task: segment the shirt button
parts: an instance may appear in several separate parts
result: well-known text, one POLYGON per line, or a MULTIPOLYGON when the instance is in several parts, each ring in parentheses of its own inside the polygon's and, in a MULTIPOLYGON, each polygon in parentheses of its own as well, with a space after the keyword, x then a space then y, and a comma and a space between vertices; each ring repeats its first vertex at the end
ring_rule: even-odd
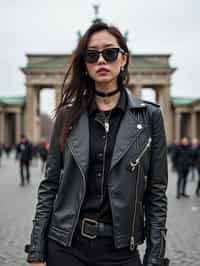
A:
POLYGON ((105 139, 106 137, 106 135, 104 135, 103 134, 102 139, 105 139))
POLYGON ((101 173, 100 172, 96 175, 99 177, 101 177, 101 173))
POLYGON ((138 129, 142 129, 142 125, 140 124, 138 124, 137 127, 138 129))
POLYGON ((98 156, 100 159, 103 157, 103 153, 99 153, 98 156))

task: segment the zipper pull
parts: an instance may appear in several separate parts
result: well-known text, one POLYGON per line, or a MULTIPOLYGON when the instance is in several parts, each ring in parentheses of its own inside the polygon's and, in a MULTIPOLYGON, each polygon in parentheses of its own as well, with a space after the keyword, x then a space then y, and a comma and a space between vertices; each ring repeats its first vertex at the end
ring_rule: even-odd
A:
POLYGON ((105 121, 104 124, 105 130, 107 134, 109 131, 109 122, 105 121))
POLYGON ((135 245, 134 236, 131 236, 130 243, 130 249, 132 252, 135 248, 135 245))
POLYGON ((130 162, 129 167, 131 168, 129 168, 131 172, 134 172, 136 165, 136 163, 130 162))

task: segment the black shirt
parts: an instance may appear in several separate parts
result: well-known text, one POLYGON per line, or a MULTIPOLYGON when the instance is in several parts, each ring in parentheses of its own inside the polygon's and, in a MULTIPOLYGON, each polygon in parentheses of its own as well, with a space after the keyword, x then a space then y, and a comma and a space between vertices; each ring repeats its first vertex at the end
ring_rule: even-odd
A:
POLYGON ((86 193, 81 210, 80 215, 82 217, 88 217, 106 223, 112 224, 112 217, 109 198, 108 191, 108 187, 109 171, 110 165, 115 143, 116 137, 121 120, 125 112, 126 108, 126 95, 124 90, 122 90, 119 100, 115 108, 110 111, 100 111, 97 106, 95 99, 88 110, 89 122, 90 144, 89 153, 89 165, 87 177, 86 193), (109 120, 108 124, 105 129, 105 116, 109 120))

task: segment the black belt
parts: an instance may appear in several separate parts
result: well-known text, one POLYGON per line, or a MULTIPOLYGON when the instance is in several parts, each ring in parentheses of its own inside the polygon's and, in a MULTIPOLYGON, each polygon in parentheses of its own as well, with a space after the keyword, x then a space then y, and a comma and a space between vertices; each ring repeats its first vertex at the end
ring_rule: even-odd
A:
POLYGON ((78 228, 81 232, 81 236, 82 235, 86 237, 92 239, 94 239, 98 236, 113 236, 113 229, 112 225, 111 225, 96 221, 96 220, 85 217, 81 219, 80 220, 78 224, 78 228))

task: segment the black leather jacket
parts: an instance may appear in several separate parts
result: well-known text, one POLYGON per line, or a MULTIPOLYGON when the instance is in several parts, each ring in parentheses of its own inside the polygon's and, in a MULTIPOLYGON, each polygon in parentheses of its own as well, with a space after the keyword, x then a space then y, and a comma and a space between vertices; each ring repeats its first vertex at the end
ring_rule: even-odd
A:
MULTIPOLYGON (((114 241, 116 248, 130 246, 130 248, 143 243, 146 236, 147 242, 147 246, 144 258, 144 265, 163 265, 163 259, 165 251, 166 220, 167 206, 166 192, 168 176, 167 169, 167 152, 164 128, 161 112, 158 105, 144 102, 136 98, 126 89, 127 99, 127 109, 124 115, 118 132, 111 162, 110 172, 108 180, 108 189, 109 193, 113 219, 114 241)), ((47 173, 45 178, 40 184, 38 192, 38 200, 31 238, 31 243, 28 249, 28 261, 45 261, 47 236, 65 246, 70 246, 72 241, 73 235, 78 221, 80 209, 85 195, 89 153, 89 138, 88 119, 87 112, 83 112, 77 125, 72 131, 68 139, 64 152, 61 152, 59 141, 59 118, 55 123, 51 139, 49 152, 47 160, 47 173)))

